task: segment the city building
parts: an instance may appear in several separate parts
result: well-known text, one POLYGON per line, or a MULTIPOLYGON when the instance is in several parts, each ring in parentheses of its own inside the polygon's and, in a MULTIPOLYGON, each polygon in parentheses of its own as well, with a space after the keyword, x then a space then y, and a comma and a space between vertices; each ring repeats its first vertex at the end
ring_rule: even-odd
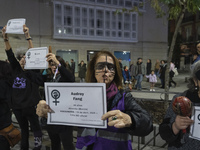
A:
MULTIPOLYGON (((145 3, 145 0, 28 0, 13 0, 11 4, 8 0, 1 0, 2 6, 0 10, 1 14, 0 25, 1 29, 7 23, 9 19, 20 18, 26 18, 26 24, 30 29, 30 33, 33 39, 34 47, 46 47, 51 46, 54 53, 63 57, 65 61, 70 61, 71 57, 76 62, 76 73, 78 63, 82 60, 88 62, 95 52, 106 49, 114 53, 117 58, 122 58, 122 64, 130 66, 130 61, 136 62, 137 58, 141 57, 145 63, 150 58, 154 64, 156 59, 167 59, 168 39, 168 22, 166 17, 160 18, 156 18, 155 12, 151 7, 149 3, 145 3), (124 9, 130 9, 136 6, 139 6, 139 10, 143 14, 139 16, 138 12, 124 13, 126 12, 120 13, 124 9)), ((9 35, 11 44, 14 51, 21 48, 27 48, 27 44, 23 35, 9 35)), ((0 37, 0 59, 7 59, 4 50, 3 39, 0 37)))
MULTIPOLYGON (((180 27, 179 34, 179 35, 177 38, 177 43, 176 41, 177 46, 175 50, 174 48, 175 54, 174 58, 178 58, 179 68, 182 69, 188 70, 193 60, 193 59, 192 55, 196 54, 196 46, 195 46, 197 41, 200 41, 200 12, 198 12, 195 14, 190 13, 186 12, 180 27), (178 51, 178 53, 175 52, 178 51)), ((172 21, 169 21, 169 34, 172 33, 174 33, 176 23, 173 19, 172 21)))

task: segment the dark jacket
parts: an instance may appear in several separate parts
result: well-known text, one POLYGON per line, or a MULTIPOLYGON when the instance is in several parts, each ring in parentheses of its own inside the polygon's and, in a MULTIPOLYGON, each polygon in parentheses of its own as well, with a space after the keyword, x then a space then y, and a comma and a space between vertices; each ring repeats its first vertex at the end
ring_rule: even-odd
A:
POLYGON ((86 74, 86 64, 84 63, 81 67, 81 63, 78 64, 79 70, 79 77, 81 78, 85 78, 86 74))
POLYGON ((151 72, 152 63, 150 61, 149 63, 147 63, 146 69, 146 73, 148 76, 151 72))
POLYGON ((142 63, 139 64, 137 61, 137 64, 135 66, 135 74, 134 72, 133 76, 138 76, 136 75, 140 74, 138 71, 139 69, 140 66, 141 68, 140 67, 141 71, 142 76, 143 75, 145 75, 145 65, 142 63))
POLYGON ((25 71, 22 69, 19 63, 15 57, 13 52, 12 49, 6 51, 7 56, 13 70, 13 82, 14 80, 12 87, 12 108, 15 109, 20 109, 29 107, 34 106, 36 106, 41 98, 40 99, 39 90, 39 85, 43 86, 44 80, 43 82, 42 74, 38 72, 29 70, 25 71))
POLYGON ((11 120, 11 112, 9 106, 9 102, 11 98, 11 85, 6 81, 2 79, 1 81, 0 79, 0 130, 4 128, 9 126, 10 125, 12 121, 11 120))
POLYGON ((160 65, 160 77, 161 79, 165 79, 165 73, 167 66, 166 64, 162 64, 164 65, 160 65))
POLYGON ((168 109, 164 119, 162 123, 160 124, 159 129, 160 135, 164 141, 165 140, 168 144, 168 149, 171 150, 178 150, 176 149, 183 150, 195 150, 199 149, 200 145, 200 141, 190 138, 189 137, 189 128, 186 129, 186 133, 183 133, 182 130, 176 135, 173 133, 172 129, 172 125, 175 121, 176 115, 173 111, 172 106, 172 104, 176 97, 181 96, 185 96, 191 100, 194 107, 195 106, 200 106, 200 99, 197 94, 197 92, 192 92, 188 90, 180 94, 175 95, 168 109), (184 142, 181 141, 184 140, 184 142))
MULTIPOLYGON (((108 131, 104 136, 103 134, 104 141, 103 139, 104 143, 101 148, 97 147, 95 148, 98 149, 102 149, 110 140, 110 144, 113 144, 114 139, 112 139, 113 134, 121 133, 121 137, 120 141, 127 141, 122 143, 121 142, 122 145, 127 144, 128 146, 127 140, 129 134, 132 135, 141 136, 145 136, 149 134, 153 129, 152 121, 148 113, 137 104, 135 100, 132 96, 131 93, 125 93, 124 102, 122 105, 124 104, 124 109, 123 113, 124 113, 128 114, 131 118, 132 122, 132 124, 130 127, 118 129, 110 129, 115 127, 107 127, 107 129, 103 129, 103 130, 104 131, 108 131)), ((102 139, 95 138, 95 136, 99 133, 101 136, 100 132, 103 131, 99 129, 94 130, 93 128, 78 128, 77 144, 76 145, 77 149, 84 149, 91 150, 93 149, 93 145, 97 144, 102 139), (97 132, 96 134, 94 133, 97 132)), ((118 102, 119 104, 122 100, 124 91, 118 91, 118 93, 114 96, 113 100, 109 100, 107 103, 107 111, 108 111, 112 110, 115 106, 119 107, 118 102)), ((112 148, 115 149, 120 149, 120 147, 116 147, 118 148, 112 148)), ((127 146, 126 150, 131 148, 127 146)))
POLYGON ((84 149, 90 150, 94 149, 96 150, 105 149, 105 147, 109 147, 109 149, 122 150, 120 149, 127 150, 132 149, 130 145, 130 135, 143 136, 147 135, 151 132, 153 128, 151 119, 147 112, 140 107, 132 96, 131 93, 124 93, 124 91, 118 91, 118 93, 114 96, 113 100, 109 100, 107 104, 107 109, 108 111, 112 110, 116 110, 117 108, 131 117, 132 122, 132 126, 125 128, 121 128, 115 129, 117 128, 108 126, 107 129, 98 129, 94 130, 93 128, 78 128, 78 133, 76 147, 78 149, 86 150, 84 149), (113 136, 117 136, 114 139, 113 136), (98 146, 100 143, 100 147, 98 146))
MULTIPOLYGON (((137 136, 145 136, 149 134, 153 129, 153 126, 152 121, 150 116, 147 112, 147 111, 140 107, 140 106, 132 96, 132 94, 128 92, 129 93, 126 93, 124 101, 125 108, 125 112, 124 113, 128 114, 131 118, 132 122, 132 126, 127 128, 126 129, 129 134, 137 136)), ((108 106, 108 111, 112 109, 112 107, 116 105, 116 104, 121 98, 124 91, 120 91, 116 96, 116 97, 112 102, 112 104, 110 108, 108 106)))

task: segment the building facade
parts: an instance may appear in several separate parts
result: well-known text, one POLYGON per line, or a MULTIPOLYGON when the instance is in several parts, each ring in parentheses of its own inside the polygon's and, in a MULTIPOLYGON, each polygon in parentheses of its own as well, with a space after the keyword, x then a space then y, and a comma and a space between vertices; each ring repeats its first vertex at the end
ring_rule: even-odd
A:
MULTIPOLYGON (((174 58, 178 58, 178 60, 180 64, 180 69, 185 69, 185 70, 189 69, 191 62, 192 64, 193 59, 193 55, 197 53, 196 50, 196 44, 199 40, 200 42, 200 12, 198 12, 195 14, 188 13, 186 12, 180 27, 179 34, 176 44, 177 44, 176 49, 174 49, 175 52, 177 51, 178 53, 174 53, 174 58)), ((174 33, 176 22, 173 20, 169 22, 169 34, 172 33, 174 33)))
MULTIPOLYGON (((166 59, 168 46, 167 40, 168 32, 168 23, 166 18, 156 18, 155 12, 145 0, 28 0, 13 0, 12 4, 6 0, 2 0, 4 5, 0 10, 2 16, 0 20, 0 27, 4 27, 9 19, 20 18, 26 18, 26 24, 30 29, 30 33, 33 39, 33 43, 34 47, 45 47, 52 46, 53 53, 55 53, 63 57, 65 61, 70 61, 70 59, 75 59, 76 67, 81 60, 88 62, 94 54, 94 53, 103 49, 106 49, 114 53, 117 58, 121 57, 123 65, 130 65, 131 61, 135 63, 138 57, 143 58, 145 64, 148 59, 152 59, 153 65, 156 59, 166 59), (139 16, 137 12, 125 13, 119 13, 124 9, 130 9, 135 6, 138 6, 142 15, 139 16)), ((23 35, 9 35, 11 45, 14 51, 18 49, 27 49, 27 43, 23 35)), ((0 37, 0 59, 7 59, 4 50, 3 39, 0 37)))

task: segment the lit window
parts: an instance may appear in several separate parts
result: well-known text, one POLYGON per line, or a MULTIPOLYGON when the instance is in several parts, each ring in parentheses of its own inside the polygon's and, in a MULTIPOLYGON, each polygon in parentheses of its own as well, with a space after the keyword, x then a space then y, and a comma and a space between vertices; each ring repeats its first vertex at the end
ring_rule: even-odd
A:
POLYGON ((117 41, 121 41, 132 42, 137 41, 137 12, 131 13, 116 13, 116 9, 120 8, 115 5, 121 6, 132 5, 134 2, 139 3, 144 0, 86 0, 82 1, 78 0, 75 1, 79 1, 79 3, 68 1, 61 2, 56 0, 54 2, 54 38, 65 39, 86 40, 117 41), (112 10, 109 6, 107 8, 108 4, 114 8, 112 10))

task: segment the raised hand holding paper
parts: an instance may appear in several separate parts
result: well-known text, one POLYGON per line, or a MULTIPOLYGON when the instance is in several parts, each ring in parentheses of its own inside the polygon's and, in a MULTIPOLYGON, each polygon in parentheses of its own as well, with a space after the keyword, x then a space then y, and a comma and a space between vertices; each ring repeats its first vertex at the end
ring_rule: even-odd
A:
POLYGON ((48 53, 48 48, 46 47, 40 47, 36 48, 33 48, 29 49, 26 53, 26 62, 25 69, 47 69, 48 67, 48 62, 46 60, 46 56, 48 53))
POLYGON ((23 25, 25 24, 26 20, 27 19, 21 18, 19 19, 11 19, 7 22, 6 33, 19 34, 24 34, 23 29, 23 25))

